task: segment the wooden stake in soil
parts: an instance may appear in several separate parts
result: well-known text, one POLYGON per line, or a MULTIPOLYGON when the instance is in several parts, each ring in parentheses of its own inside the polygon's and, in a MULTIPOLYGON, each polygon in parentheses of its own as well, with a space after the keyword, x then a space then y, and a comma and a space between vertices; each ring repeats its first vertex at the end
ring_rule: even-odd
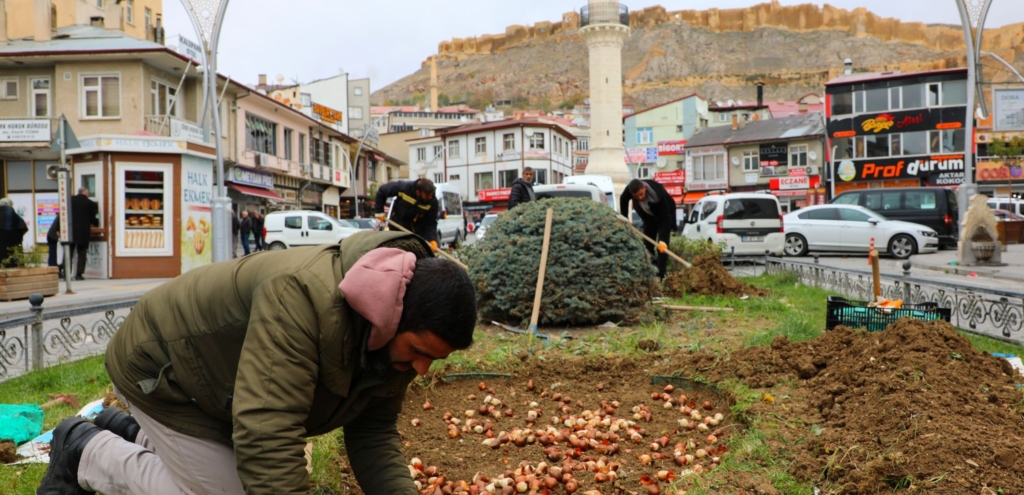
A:
POLYGON ((553 215, 553 208, 548 208, 546 214, 545 226, 538 278, 535 294, 534 302, 529 330, 534 334, 538 334, 538 322, 542 296, 542 292, 546 269, 553 215))
MULTIPOLYGON (((465 270, 468 271, 468 266, 458 260, 452 256, 443 251, 439 249, 436 253, 444 257, 457 264, 465 270)), ((404 227, 386 218, 385 220, 389 225, 398 229, 406 233, 416 235, 404 227)))
POLYGON ((875 301, 877 301, 881 295, 880 267, 879 254, 875 249, 870 252, 870 259, 872 267, 873 283, 873 292, 875 301))

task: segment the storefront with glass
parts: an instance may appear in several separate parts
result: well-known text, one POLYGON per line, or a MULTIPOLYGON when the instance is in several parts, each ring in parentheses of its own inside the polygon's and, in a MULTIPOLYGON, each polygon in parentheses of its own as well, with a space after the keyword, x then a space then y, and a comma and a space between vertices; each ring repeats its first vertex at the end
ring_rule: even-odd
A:
POLYGON ((283 198, 274 191, 274 174, 236 165, 230 168, 227 173, 228 195, 231 200, 234 212, 239 215, 242 211, 257 211, 263 213, 273 210, 283 198))
POLYGON ((74 189, 85 186, 98 206, 99 218, 91 239, 86 276, 96 278, 170 278, 212 262, 212 233, 211 210, 214 182, 213 162, 215 150, 198 144, 172 138, 140 136, 99 136, 80 139, 81 147, 67 151, 73 161, 74 189))

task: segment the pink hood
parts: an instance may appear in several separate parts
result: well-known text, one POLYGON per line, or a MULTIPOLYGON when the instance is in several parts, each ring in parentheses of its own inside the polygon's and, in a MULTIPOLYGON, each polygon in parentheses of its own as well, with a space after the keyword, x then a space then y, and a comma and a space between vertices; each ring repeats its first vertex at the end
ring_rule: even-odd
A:
POLYGON ((349 269, 339 287, 351 307, 370 322, 372 327, 367 349, 373 351, 383 347, 395 336, 403 311, 403 300, 407 286, 412 280, 416 263, 416 256, 410 252, 393 248, 377 248, 364 255, 349 269))

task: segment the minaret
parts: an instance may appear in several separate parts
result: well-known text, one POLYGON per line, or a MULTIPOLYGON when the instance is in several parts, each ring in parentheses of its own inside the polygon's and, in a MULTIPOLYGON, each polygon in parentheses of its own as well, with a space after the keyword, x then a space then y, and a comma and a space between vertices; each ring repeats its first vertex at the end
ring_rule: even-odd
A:
POLYGON ((435 112, 439 111, 438 104, 438 82, 437 71, 436 56, 432 56, 430 59, 430 111, 435 112))
POLYGON ((579 33, 586 43, 589 51, 590 103, 591 120, 589 161, 585 173, 610 176, 615 184, 616 193, 620 195, 629 179, 629 172, 625 164, 623 140, 622 69, 621 55, 624 40, 630 34, 628 9, 616 0, 589 0, 588 5, 582 9, 579 33))

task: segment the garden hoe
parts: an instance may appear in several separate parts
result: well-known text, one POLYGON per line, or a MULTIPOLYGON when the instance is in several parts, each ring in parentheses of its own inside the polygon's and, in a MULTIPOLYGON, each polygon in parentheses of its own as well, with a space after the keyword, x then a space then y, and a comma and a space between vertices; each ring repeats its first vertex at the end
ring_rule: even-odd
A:
POLYGON ((529 334, 542 339, 549 339, 547 335, 539 333, 538 328, 539 315, 542 297, 542 293, 545 275, 550 242, 550 238, 553 218, 553 208, 548 208, 546 214, 545 226, 539 270, 530 325, 527 331, 496 322, 491 322, 504 329, 514 333, 525 334, 529 334))
MULTIPOLYGON (((634 232, 647 242, 649 242, 657 248, 658 242, 647 236, 633 225, 631 221, 624 216, 618 214, 618 218, 631 227, 634 232)), ((692 268, 691 264, 670 250, 666 250, 667 255, 688 268, 692 268)))

